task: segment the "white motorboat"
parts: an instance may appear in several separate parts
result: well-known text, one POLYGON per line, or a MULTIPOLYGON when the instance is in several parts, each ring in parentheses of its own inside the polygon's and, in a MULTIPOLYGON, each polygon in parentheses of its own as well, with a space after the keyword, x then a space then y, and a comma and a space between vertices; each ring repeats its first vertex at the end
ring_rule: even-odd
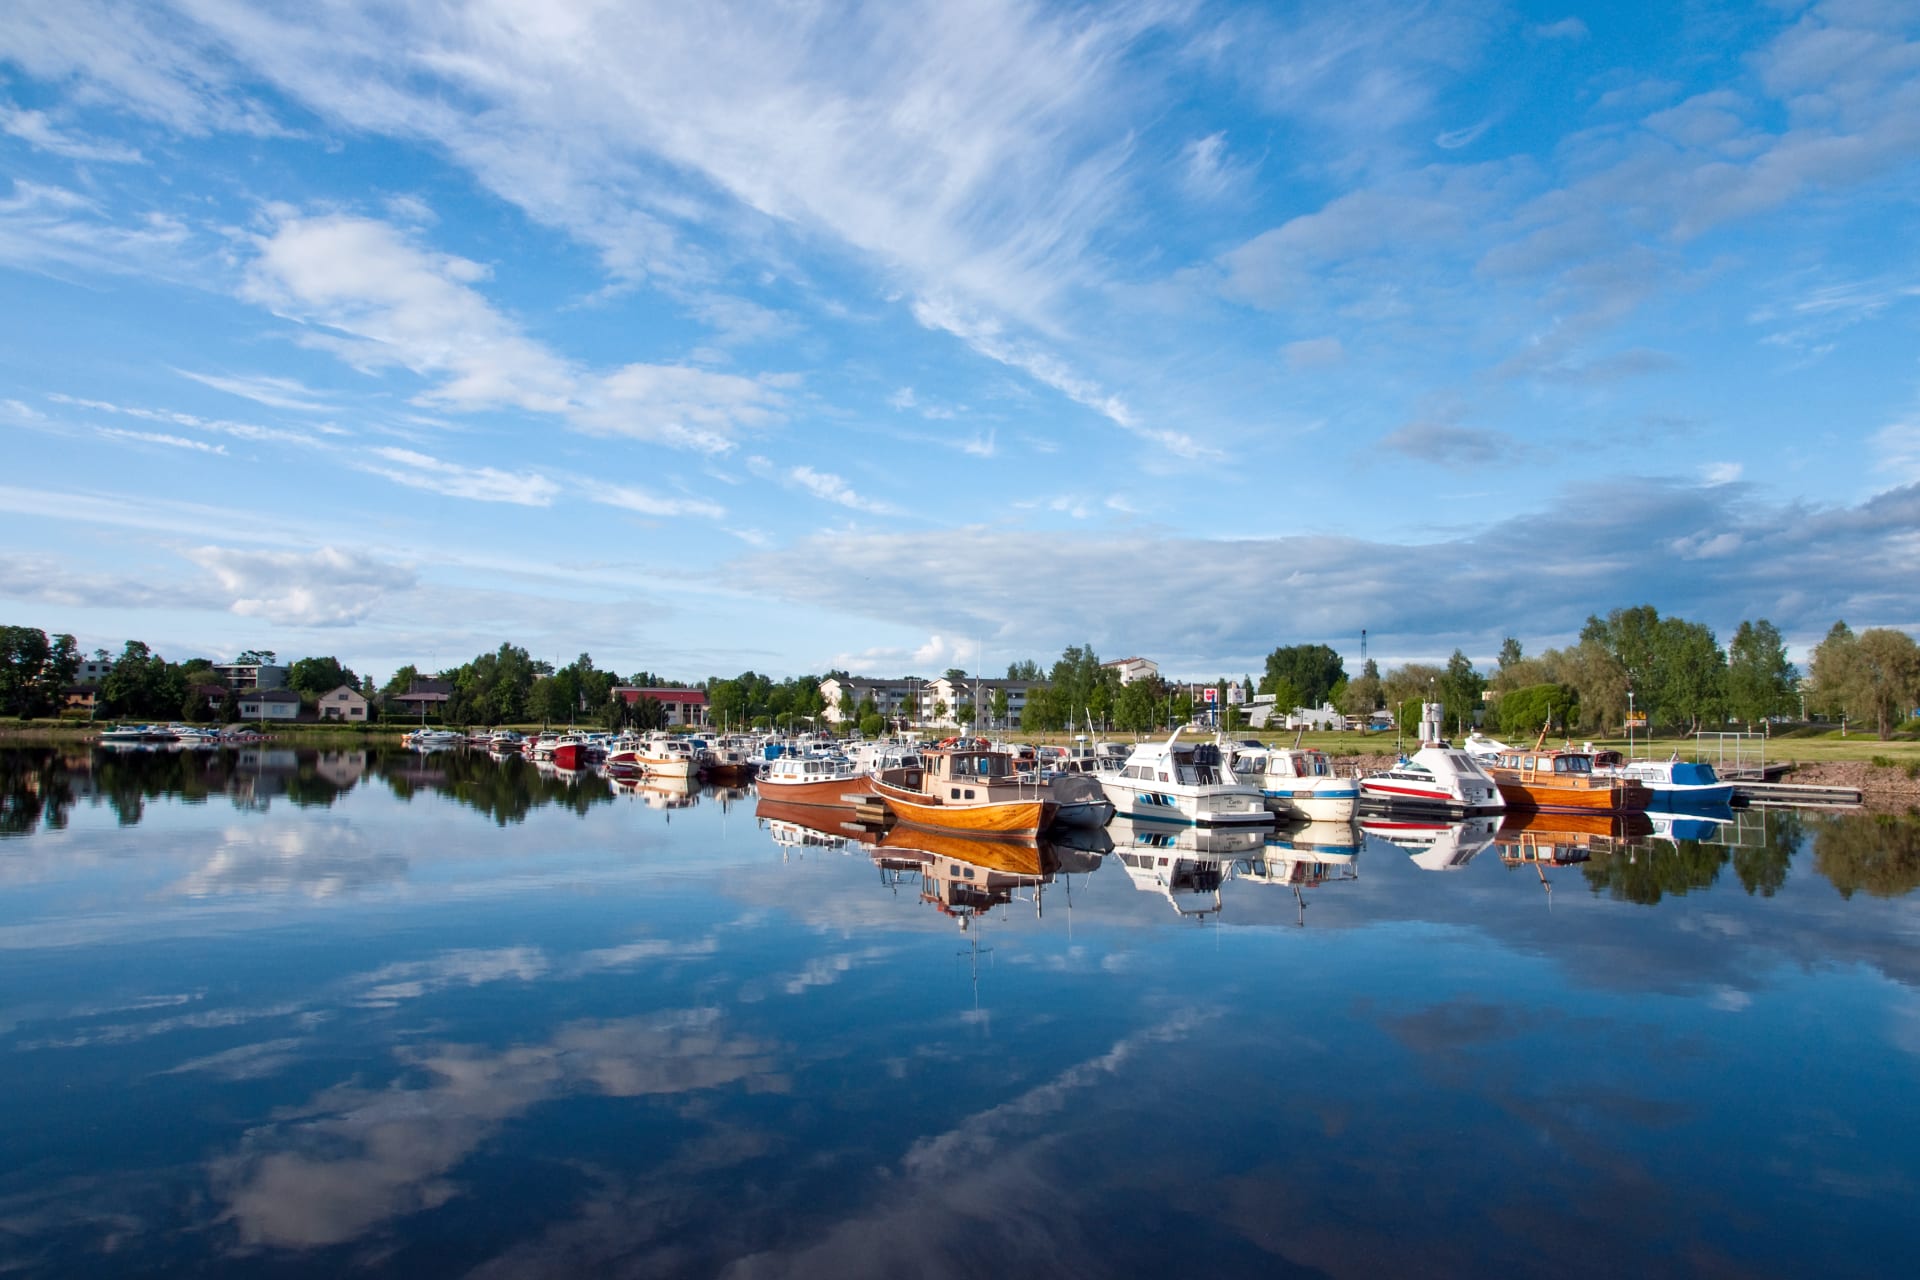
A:
POLYGON ((1268 825, 1274 820, 1260 789, 1236 780, 1219 745, 1209 742, 1180 743, 1181 729, 1177 729, 1165 740, 1137 744, 1119 769, 1098 776, 1118 816, 1135 820, 1186 825, 1268 825))
POLYGON ((1402 756, 1391 768, 1360 779, 1360 797, 1367 802, 1390 810, 1441 811, 1452 814, 1498 813, 1508 807, 1495 780, 1466 749, 1450 747, 1439 733, 1443 710, 1439 703, 1423 703, 1422 746, 1410 756, 1402 756))
POLYGON ((1240 743, 1232 746, 1232 770, 1237 779, 1260 790, 1268 807, 1285 820, 1345 822, 1352 820, 1360 794, 1358 780, 1337 777, 1325 753, 1315 749, 1268 747, 1255 743, 1240 743))

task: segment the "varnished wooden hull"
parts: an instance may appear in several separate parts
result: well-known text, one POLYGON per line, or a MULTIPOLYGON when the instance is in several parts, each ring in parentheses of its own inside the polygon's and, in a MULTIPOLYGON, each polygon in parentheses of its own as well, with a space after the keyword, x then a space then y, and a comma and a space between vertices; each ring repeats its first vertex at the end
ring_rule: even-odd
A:
POLYGON ((1617 782, 1611 785, 1584 787, 1562 785, 1533 781, 1519 781, 1496 776, 1496 784, 1509 810, 1544 810, 1570 812, 1611 813, 1644 811, 1651 793, 1642 785, 1634 782, 1617 782))
POLYGON ((929 829, 1006 836, 1036 836, 1050 824, 1055 806, 1051 801, 1039 799, 943 804, 919 792, 910 791, 874 778, 870 785, 900 822, 929 829))

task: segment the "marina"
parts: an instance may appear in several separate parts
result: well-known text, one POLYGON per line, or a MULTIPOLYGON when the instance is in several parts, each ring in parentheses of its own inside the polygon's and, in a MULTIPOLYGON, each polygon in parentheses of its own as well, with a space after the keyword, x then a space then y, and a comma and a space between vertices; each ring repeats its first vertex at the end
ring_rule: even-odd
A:
POLYGON ((1686 1255, 1736 1273, 1897 1272, 1920 1120, 1905 1098, 1906 1028, 1920 983, 1905 944, 1916 911, 1912 818, 1754 809, 1696 817, 1517 813, 1458 819, 1362 813, 1355 822, 1199 825, 1127 820, 1024 839, 857 822, 848 807, 780 803, 761 788, 555 766, 481 747, 317 751, 268 745, 217 751, 22 748, 0 751, 9 892, 0 938, 37 981, 8 991, 0 1050, 5 1265, 24 1275, 244 1269, 255 1274, 685 1273, 902 1274, 932 1242, 963 1242, 967 1268, 1030 1266, 1034 1216, 1012 1189, 1045 1183, 1047 1224, 1087 1273, 1177 1272, 1169 1232, 1230 1276, 1294 1267, 1353 1275, 1417 1249, 1434 1275, 1556 1274, 1686 1255), (1563 1209, 1573 1203, 1657 1202, 1673 1209, 1577 1230, 1563 1209), (1189 1188, 1162 1211, 1126 1209, 1149 1167, 1189 1188), (1810 1213, 1851 1240, 1846 1266, 1794 1221, 1810 1213), (1396 1196, 1411 1151, 1437 1198, 1396 1196))

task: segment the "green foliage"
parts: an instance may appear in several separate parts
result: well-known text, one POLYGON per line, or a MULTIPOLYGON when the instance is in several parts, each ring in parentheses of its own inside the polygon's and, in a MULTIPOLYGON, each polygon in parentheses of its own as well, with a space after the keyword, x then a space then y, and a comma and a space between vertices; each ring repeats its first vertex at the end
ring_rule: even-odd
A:
POLYGON ((1222 728, 1229 735, 1240 732, 1245 726, 1245 718, 1241 706, 1236 704, 1228 704, 1222 714, 1222 728))
POLYGON ((1047 685, 1035 685, 1029 688, 1022 716, 1021 729, 1032 732, 1056 732, 1065 727, 1065 721, 1052 690, 1047 685))
POLYGON ((1121 687, 1114 701, 1113 722, 1116 727, 1127 732, 1146 732, 1158 727, 1158 680, 1137 680, 1121 687))
POLYGON ((287 681, 288 687, 310 697, 318 697, 344 684, 358 689, 358 679, 350 668, 344 667, 335 657, 305 657, 293 663, 289 669, 287 681))
POLYGON ((75 638, 62 634, 51 640, 39 629, 17 626, 0 627, 0 713, 28 718, 52 714, 60 708, 62 687, 73 682, 80 658, 75 638))
POLYGON ((1506 636, 1502 641, 1497 660, 1498 666, 1503 671, 1516 665, 1523 660, 1523 650, 1520 642, 1516 637, 1506 636))
POLYGON ((1273 694, 1275 713, 1282 716, 1306 705, 1302 696, 1291 680, 1284 678, 1262 682, 1262 693, 1273 694))
POLYGON ((1461 649, 1456 649, 1449 659, 1438 685, 1439 696, 1445 708, 1445 723, 1469 728, 1473 723, 1475 714, 1482 706, 1481 694, 1487 683, 1461 649))
POLYGON ((887 729, 887 721, 877 713, 861 716, 858 726, 859 730, 864 737, 871 739, 883 736, 887 729))
POLYGON ((1284 711, 1296 705, 1317 708, 1330 699, 1333 689, 1347 677, 1340 656, 1327 645, 1296 645, 1277 648, 1268 655, 1258 693, 1278 693, 1284 681, 1295 691, 1295 701, 1278 703, 1284 711))
POLYGON ((178 671, 142 642, 129 640, 102 684, 100 694, 108 715, 147 719, 161 719, 173 716, 184 702, 186 686, 178 671))
POLYGON ((1726 694, 1727 710, 1734 718, 1753 724, 1773 715, 1791 714, 1796 708, 1796 668, 1787 660, 1785 644, 1778 630, 1765 618, 1757 622, 1741 621, 1728 648, 1726 694))
POLYGON ((1005 688, 996 688, 993 693, 989 703, 990 714, 994 723, 998 725, 1005 725, 1008 720, 1010 709, 1009 697, 1005 688))
POLYGON ((1009 663, 1006 676, 1007 680, 1024 681, 1037 681, 1043 679, 1039 664, 1030 658, 1009 663))
POLYGON ((1837 709, 1852 718, 1873 723, 1881 740, 1886 740, 1920 700, 1920 648, 1907 633, 1883 628, 1869 629, 1856 636, 1843 622, 1836 624, 1812 655, 1811 697, 1821 709, 1837 709))
POLYGON ((1118 722, 1118 714, 1114 701, 1118 680, 1117 674, 1103 667, 1097 654, 1090 645, 1067 647, 1053 667, 1049 677, 1060 718, 1066 725, 1081 725, 1090 717, 1097 723, 1104 723, 1110 714, 1118 722))
POLYGON ((1578 722, 1578 693, 1570 685, 1545 683, 1505 693, 1496 704, 1500 731, 1505 735, 1516 738, 1537 734, 1542 726, 1550 723, 1563 728, 1578 722))

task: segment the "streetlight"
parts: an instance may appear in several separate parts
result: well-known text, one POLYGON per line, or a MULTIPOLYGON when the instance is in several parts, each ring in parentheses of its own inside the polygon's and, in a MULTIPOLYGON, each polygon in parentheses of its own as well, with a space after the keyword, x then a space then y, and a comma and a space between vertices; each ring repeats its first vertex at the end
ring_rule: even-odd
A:
POLYGON ((1633 731, 1635 724, 1634 701, 1634 692, 1630 686, 1627 692, 1629 703, 1629 715, 1627 719, 1628 751, 1628 760, 1633 759, 1633 731))

